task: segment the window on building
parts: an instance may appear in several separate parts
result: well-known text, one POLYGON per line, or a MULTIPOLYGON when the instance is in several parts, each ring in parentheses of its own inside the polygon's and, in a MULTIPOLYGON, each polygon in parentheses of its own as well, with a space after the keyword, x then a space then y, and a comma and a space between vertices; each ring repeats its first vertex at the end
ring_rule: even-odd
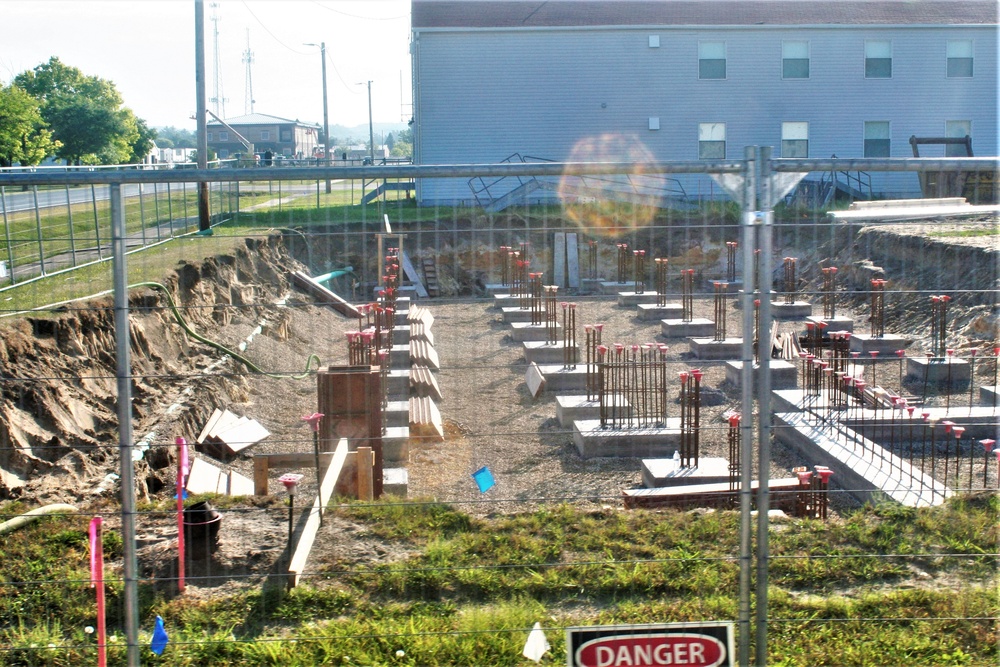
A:
POLYGON ((949 40, 947 43, 947 77, 973 77, 973 42, 970 40, 949 40))
POLYGON ((802 79, 809 78, 810 59, 809 58, 809 42, 802 40, 782 41, 782 76, 786 79, 802 79))
POLYGON ((262 141, 266 141, 270 140, 270 131, 268 130, 261 130, 260 134, 260 138, 262 141))
POLYGON ((229 157, 229 151, 226 149, 219 149, 218 153, 218 157, 221 159, 225 159, 229 157))
POLYGON ((288 142, 292 141, 292 132, 289 130, 282 130, 280 133, 280 140, 283 141, 288 142))
POLYGON ((865 43, 865 78, 890 78, 892 75, 892 51, 891 42, 886 40, 867 40, 865 43))
POLYGON ((782 127, 781 150, 781 157, 788 158, 808 158, 808 122, 783 122, 782 127))
POLYGON ((890 123, 887 121, 866 121, 864 124, 864 157, 878 158, 883 157, 890 157, 890 123))
POLYGON ((207 140, 209 142, 213 141, 213 133, 210 131, 209 130, 206 134, 207 140))
POLYGON ((726 123, 700 123, 698 132, 699 144, 699 159, 725 159, 726 155, 726 123))
MULTIPOLYGON (((967 120, 950 120, 945 122, 945 136, 951 138, 963 138, 967 136, 971 136, 971 121, 967 120)), ((965 146, 959 145, 945 144, 945 157, 968 157, 968 152, 965 146)))
POLYGON ((704 41, 699 43, 699 79, 726 79, 726 45, 724 41, 704 41))
POLYGON ((660 117, 648 117, 648 130, 660 130, 660 117))
POLYGON ((228 132, 226 131, 219 131, 219 141, 228 141, 228 132))

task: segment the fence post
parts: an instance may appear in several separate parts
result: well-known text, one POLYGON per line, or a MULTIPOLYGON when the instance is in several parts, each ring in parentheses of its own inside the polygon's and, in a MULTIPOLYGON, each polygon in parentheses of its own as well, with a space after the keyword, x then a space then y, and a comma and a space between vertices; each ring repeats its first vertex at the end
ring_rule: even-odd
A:
POLYGON ((112 231, 114 318, 116 349, 117 413, 119 424, 119 442, 122 534, 124 554, 124 581, 125 627, 128 663, 129 667, 139 667, 138 620, 138 592, 136 540, 132 416, 129 310, 127 279, 126 252, 127 248, 124 203, 120 184, 112 183, 109 188, 112 231))
POLYGON ((68 221, 68 228, 70 244, 72 266, 76 267, 77 263, 72 212, 72 205, 69 186, 68 184, 65 186, 66 194, 68 221))
MULTIPOLYGON (((767 616, 768 598, 767 594, 769 559, 769 537, 768 532, 770 444, 771 432, 771 382, 770 353, 759 354, 758 383, 758 493, 757 508, 758 516, 757 531, 756 630, 757 634, 755 656, 758 667, 766 666, 767 654, 767 616)), ((759 238, 761 249, 761 287, 759 316, 760 343, 766 350, 771 340, 772 315, 771 306, 773 279, 773 210, 771 174, 770 169, 771 147, 758 147, 758 200, 762 214, 759 238)), ((743 338, 750 337, 748 331, 743 338)))
POLYGON ((14 259, 6 203, 6 195, 4 186, 0 186, 0 208, 2 211, 9 266, 10 274, 10 284, 14 285, 16 281, 14 273, 14 259))
POLYGON ((41 275, 46 275, 43 243, 42 228, 41 224, 37 185, 32 185, 34 208, 35 212, 37 240, 39 257, 39 263, 41 275))

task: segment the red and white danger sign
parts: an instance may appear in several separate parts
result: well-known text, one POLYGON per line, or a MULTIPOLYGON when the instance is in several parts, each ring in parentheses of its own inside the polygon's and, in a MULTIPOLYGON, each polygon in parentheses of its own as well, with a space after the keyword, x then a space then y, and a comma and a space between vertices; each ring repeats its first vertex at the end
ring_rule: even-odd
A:
POLYGON ((695 624, 647 624, 635 625, 575 627, 567 629, 567 665, 571 667, 733 667, 733 624, 725 622, 708 622, 695 624))

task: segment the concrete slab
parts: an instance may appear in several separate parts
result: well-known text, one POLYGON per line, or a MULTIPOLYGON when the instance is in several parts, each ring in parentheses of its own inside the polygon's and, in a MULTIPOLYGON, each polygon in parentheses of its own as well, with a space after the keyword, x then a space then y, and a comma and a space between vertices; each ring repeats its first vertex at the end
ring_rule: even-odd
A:
POLYGON ((410 354, 410 348, 409 343, 393 345, 390 351, 390 368, 397 369, 409 368, 411 363, 410 354))
POLYGON ((485 284, 485 291, 489 296, 493 296, 501 294, 509 294, 511 286, 498 283, 485 284))
POLYGON ((382 437, 383 457, 384 461, 390 463, 399 463, 408 461, 409 448, 409 429, 407 425, 403 427, 387 427, 382 437))
POLYGON ((719 279, 705 281, 705 289, 710 292, 714 293, 716 282, 727 283, 727 288, 725 291, 730 294, 742 291, 743 287, 743 283, 742 280, 727 281, 721 278, 719 279))
POLYGON ((952 357, 938 358, 916 357, 906 357, 906 377, 908 381, 917 382, 922 382, 926 379, 930 383, 937 385, 946 385, 950 382, 953 387, 965 386, 971 381, 971 364, 965 360, 952 357))
POLYGON ((657 428, 652 427, 628 429, 601 429, 600 420, 580 420, 573 423, 574 441, 582 458, 605 457, 665 457, 672 454, 680 445, 680 418, 669 418, 665 427, 657 428))
MULTIPOLYGON (((524 349, 524 354, 526 361, 542 364, 556 364, 565 362, 566 347, 563 341, 561 340, 555 343, 550 343, 543 341, 528 341, 523 343, 524 349)), ((576 364, 580 358, 580 346, 578 344, 570 347, 570 351, 571 355, 569 361, 576 364)))
MULTIPOLYGON (((532 312, 530 308, 522 309, 516 306, 503 306, 501 310, 502 321, 507 324, 517 322, 530 322, 532 317, 532 312)), ((540 321, 544 321, 544 311, 539 313, 540 321)))
POLYGON ((995 406, 1000 405, 1000 385, 995 385, 991 386, 980 386, 980 402, 988 406, 995 406))
POLYGON ((406 468, 396 467, 383 468, 383 493, 399 497, 406 498, 408 491, 408 472, 406 468))
POLYGON ((772 319, 777 320, 800 320, 809 317, 812 313, 812 303, 803 301, 795 301, 792 303, 787 303, 779 301, 771 301, 771 311, 772 319))
POLYGON ((637 318, 642 321, 655 321, 670 318, 674 318, 679 319, 682 315, 683 307, 678 303, 669 303, 662 306, 656 305, 655 300, 651 303, 641 303, 637 305, 637 318))
POLYGON ((392 341, 393 345, 408 345, 410 338, 410 327, 403 325, 405 326, 394 326, 392 332, 392 341))
POLYGON ((403 369, 390 369, 387 375, 387 395, 391 398, 408 397, 410 393, 410 371, 408 367, 403 369))
POLYGON ((810 465, 825 465, 833 471, 832 484, 844 490, 860 502, 873 502, 883 494, 908 507, 918 507, 939 505, 952 495, 952 491, 903 459, 871 441, 839 428, 832 428, 813 415, 801 412, 782 412, 774 414, 775 426, 773 432, 777 440, 806 457, 810 465))
POLYGON ((640 304, 654 304, 658 301, 658 296, 655 290, 647 290, 641 293, 631 292, 618 292, 618 307, 634 307, 640 304))
POLYGON ((721 483, 729 481, 729 463, 727 459, 719 457, 699 457, 698 466, 691 468, 680 468, 680 459, 668 458, 643 459, 641 463, 642 469, 642 483, 647 488, 657 488, 684 485, 721 483))
MULTIPOLYGON (((600 401, 596 398, 588 399, 586 395, 558 395, 556 399, 556 415, 560 425, 566 428, 571 428, 574 421, 591 420, 600 420, 600 401)), ((606 397, 606 405, 624 414, 628 414, 630 407, 624 395, 616 394, 606 397)))
POLYGON ((389 400, 383 411, 383 424, 387 427, 394 427, 405 426, 409 424, 409 400, 389 400))
POLYGON ((510 294, 504 293, 506 294, 497 294, 493 296, 493 308, 498 309, 505 307, 517 306, 519 303, 520 297, 510 294))
MULTIPOLYGON (((532 324, 529 322, 516 322, 511 324, 510 336, 515 342, 536 341, 548 341, 548 330, 546 324, 532 324)), ((557 322, 556 327, 556 340, 561 339, 562 335, 561 331, 562 327, 557 322)))
MULTIPOLYGON (((771 371, 771 389, 794 389, 797 385, 797 365, 785 360, 773 359, 768 361, 771 371)), ((742 361, 726 361, 726 382, 738 387, 742 386, 742 361)), ((754 391, 757 390, 760 365, 755 363, 752 370, 754 391)))
POLYGON ((580 287, 581 293, 588 294, 593 294, 601 292, 601 283, 605 281, 601 279, 595 278, 582 278, 580 287))
POLYGON ((668 338, 699 337, 712 336, 715 331, 715 325, 714 321, 703 318, 692 318, 692 320, 686 322, 681 319, 667 319, 661 320, 661 335, 668 338))
POLYGON ((894 355, 897 349, 905 349, 911 341, 900 335, 894 334, 886 334, 878 338, 874 337, 870 334, 862 334, 854 333, 850 339, 850 350, 860 352, 865 355, 869 355, 871 351, 878 351, 880 356, 894 355))
POLYGON ((636 282, 632 281, 619 282, 615 281, 601 281, 597 291, 602 294, 609 295, 616 295, 621 292, 630 291, 634 291, 636 282))
MULTIPOLYGON (((853 318, 842 316, 836 316, 832 318, 827 318, 819 316, 810 316, 805 318, 807 322, 811 322, 815 324, 826 323, 823 333, 827 335, 831 332, 839 332, 844 331, 849 332, 853 332, 854 328, 854 322, 853 318)), ((802 334, 805 335, 805 329, 803 326, 802 334)))
POLYGON ((584 393, 586 389, 586 364, 580 364, 573 368, 565 369, 561 363, 552 365, 537 365, 545 381, 545 391, 570 392, 584 393))
POLYGON ((742 352, 743 338, 729 338, 719 341, 709 338, 691 338, 689 341, 689 348, 695 358, 705 360, 735 359, 742 356, 742 352))

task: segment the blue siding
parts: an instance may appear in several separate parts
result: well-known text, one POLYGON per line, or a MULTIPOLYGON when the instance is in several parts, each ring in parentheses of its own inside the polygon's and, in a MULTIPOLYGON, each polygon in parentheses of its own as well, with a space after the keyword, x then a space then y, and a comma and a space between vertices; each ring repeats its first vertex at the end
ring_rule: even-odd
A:
MULTIPOLYGON (((849 29, 832 27, 644 29, 436 30, 415 33, 414 83, 416 160, 421 164, 495 163, 516 152, 562 161, 588 156, 574 152, 574 147, 608 143, 606 136, 624 137, 638 152, 659 160, 697 159, 699 122, 727 123, 727 158, 742 158, 744 145, 772 145, 779 154, 782 121, 809 122, 809 157, 862 157, 865 120, 890 120, 892 157, 910 157, 909 135, 943 136, 945 120, 971 120, 976 155, 998 155, 997 116, 997 40, 995 27, 853 27, 849 29), (698 40, 725 40, 727 48, 727 79, 698 80, 698 40), (810 41, 810 79, 782 80, 781 42, 792 39, 810 41), (949 39, 974 39, 975 65, 974 78, 947 78, 945 46, 949 39), (864 79, 864 40, 892 40, 892 79, 864 79), (660 131, 648 130, 650 116, 660 117, 660 131), (649 48, 649 35, 660 35, 660 48, 649 48)), ((470 199, 465 182, 436 180, 424 182, 418 195, 426 202, 470 199)), ((919 190, 915 174, 873 175, 878 189, 890 195, 913 195, 919 190)), ((687 183, 705 193, 705 178, 692 178, 687 183)), ((590 159, 628 159, 628 155, 590 155, 590 159)))

